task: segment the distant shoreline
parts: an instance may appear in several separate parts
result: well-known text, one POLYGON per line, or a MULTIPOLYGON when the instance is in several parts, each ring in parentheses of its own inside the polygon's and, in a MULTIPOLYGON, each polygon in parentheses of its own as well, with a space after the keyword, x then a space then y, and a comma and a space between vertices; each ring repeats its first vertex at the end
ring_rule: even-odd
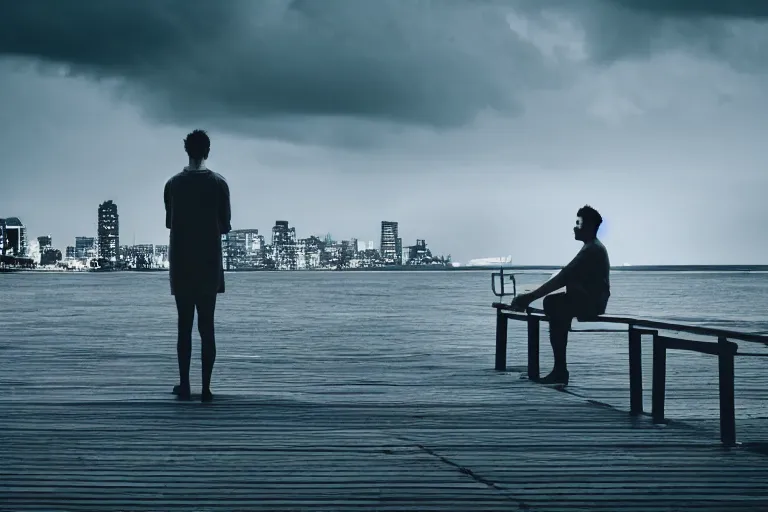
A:
MULTIPOLYGON (((499 271, 502 267, 505 271, 549 271, 554 272, 560 270, 562 266, 551 265, 545 266, 466 266, 454 267, 426 265, 422 266, 394 266, 363 268, 351 268, 339 270, 331 269, 274 270, 266 269, 236 269, 225 271, 234 273, 239 272, 306 272, 310 271, 321 272, 379 272, 383 271, 392 272, 437 271, 453 272, 482 271, 499 271)), ((619 266, 611 267, 611 271, 676 271, 680 272, 713 271, 748 272, 761 271, 768 271, 768 265, 653 265, 641 266, 619 266)), ((140 272, 167 271, 167 269, 133 269, 128 271, 140 272)))
MULTIPOLYGON (((498 271, 503 268, 505 272, 543 271, 552 272, 560 270, 562 266, 551 265, 539 266, 516 266, 504 265, 464 266, 454 267, 425 265, 423 266, 392 266, 367 268, 329 269, 278 270, 264 269, 236 269, 225 271, 231 273, 246 272, 415 272, 423 271, 432 272, 451 272, 498 271)), ((636 272, 640 271, 649 272, 768 272, 768 265, 640 265, 636 266, 619 266, 611 267, 611 271, 628 272, 636 272)), ((77 270, 24 269, 20 268, 2 268, 0 273, 68 273, 115 272, 168 272, 168 269, 77 270)))

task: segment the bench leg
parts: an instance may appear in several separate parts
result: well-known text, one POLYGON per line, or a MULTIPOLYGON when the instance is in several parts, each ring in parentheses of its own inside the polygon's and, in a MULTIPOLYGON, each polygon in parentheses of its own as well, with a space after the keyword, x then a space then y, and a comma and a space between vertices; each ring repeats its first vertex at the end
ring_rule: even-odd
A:
POLYGON ((539 352, 540 344, 540 319, 530 316, 527 321, 528 339, 528 378, 531 380, 538 380, 540 377, 540 356, 539 352))
POLYGON ((666 363, 666 347, 663 341, 656 335, 654 335, 653 342, 653 349, 652 388, 652 418, 654 423, 664 423, 665 391, 666 363))
POLYGON ((506 371, 507 349, 508 319, 500 309, 497 309, 496 334, 495 371, 506 371))
POLYGON ((630 414, 635 415, 640 415, 643 411, 643 394, 642 371, 642 354, 641 333, 630 326, 629 333, 629 376, 630 398, 630 414))
POLYGON ((728 341, 724 338, 718 339, 721 349, 719 356, 719 386, 721 441, 725 446, 734 446, 736 442, 735 407, 735 396, 734 383, 735 379, 734 370, 734 354, 726 346, 728 341))

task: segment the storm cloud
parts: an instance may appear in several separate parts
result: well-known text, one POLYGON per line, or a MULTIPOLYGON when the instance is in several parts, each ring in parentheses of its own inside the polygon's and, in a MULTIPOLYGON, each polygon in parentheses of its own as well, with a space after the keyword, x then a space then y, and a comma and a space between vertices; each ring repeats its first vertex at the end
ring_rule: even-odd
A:
POLYGON ((760 57, 767 37, 756 29, 737 41, 727 26, 730 19, 764 19, 768 14, 767 3, 743 1, 541 0, 500 1, 422 0, 230 0, 218 2, 191 0, 77 1, 39 0, 15 3, 0 19, 0 55, 25 58, 46 66, 49 72, 106 80, 116 97, 140 106, 145 115, 159 122, 175 124, 206 123, 231 131, 289 140, 316 139, 332 144, 349 143, 375 125, 407 125, 429 129, 449 129, 468 125, 484 112, 507 117, 521 114, 525 91, 561 88, 574 80, 572 69, 562 51, 546 57, 540 44, 525 35, 539 23, 541 31, 551 27, 551 13, 572 21, 588 43, 586 58, 599 66, 627 56, 644 55, 679 45, 736 58, 735 62, 753 63, 760 57), (343 121, 354 121, 355 129, 337 137, 308 121, 318 120, 330 132, 343 121), (522 15, 523 30, 510 21, 522 15), (306 119, 303 129, 294 122, 306 119))
POLYGON ((476 2, 408 0, 383 1, 229 0, 220 2, 148 0, 125 2, 68 2, 44 1, 18 3, 0 21, 0 54, 28 57, 59 66, 61 73, 119 80, 120 94, 143 105, 150 115, 179 122, 221 118, 246 120, 302 117, 345 117, 437 127, 452 127, 468 123, 478 112, 488 108, 501 113, 514 113, 519 107, 513 93, 522 88, 543 86, 552 79, 540 64, 535 47, 520 40, 505 21, 505 9, 494 2, 476 2))
POLYGON ((609 65, 626 58, 646 58, 655 54, 671 51, 684 51, 725 62, 742 72, 765 73, 768 50, 768 3, 761 0, 591 0, 575 2, 567 0, 524 0, 528 9, 533 12, 552 10, 574 19, 583 29, 591 60, 598 65, 609 65))

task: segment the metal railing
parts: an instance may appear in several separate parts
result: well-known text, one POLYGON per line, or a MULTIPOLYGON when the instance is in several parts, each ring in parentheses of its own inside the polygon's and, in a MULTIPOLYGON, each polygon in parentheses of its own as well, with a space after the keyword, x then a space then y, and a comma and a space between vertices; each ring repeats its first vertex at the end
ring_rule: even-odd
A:
MULTIPOLYGON (((642 335, 652 336, 652 418, 655 423, 665 423, 664 411, 666 391, 666 354, 668 350, 678 350, 718 356, 719 376, 720 429, 722 444, 733 447, 736 443, 734 372, 734 359, 738 351, 738 345, 731 340, 759 343, 768 346, 768 336, 757 334, 622 316, 601 315, 596 317, 575 319, 582 323, 594 322, 626 325, 628 334, 629 381, 630 395, 630 415, 643 415, 642 344, 642 335), (699 341, 662 335, 658 331, 668 331, 715 338, 717 341, 699 341)), ((535 381, 540 378, 540 323, 548 320, 543 310, 528 307, 524 313, 512 310, 511 305, 496 302, 491 305, 497 310, 495 366, 496 371, 506 371, 508 323, 509 319, 527 322, 528 361, 527 374, 529 379, 535 381)), ((492 290, 495 296, 502 298, 516 295, 516 283, 512 293, 506 293, 503 284, 505 276, 515 283, 515 278, 502 270, 492 274, 492 290), (502 281, 501 290, 497 291, 495 284, 497 276, 502 281)), ((763 356, 767 354, 745 353, 742 355, 763 356)))

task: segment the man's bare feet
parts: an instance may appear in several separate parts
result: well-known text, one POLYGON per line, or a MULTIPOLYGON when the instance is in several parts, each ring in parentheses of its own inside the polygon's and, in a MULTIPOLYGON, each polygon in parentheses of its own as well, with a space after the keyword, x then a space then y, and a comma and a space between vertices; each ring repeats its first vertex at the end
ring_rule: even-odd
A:
POLYGON ((550 374, 536 381, 541 384, 556 385, 568 385, 569 379, 569 373, 567 370, 563 371, 557 371, 553 370, 550 374))
POLYGON ((189 385, 184 386, 180 384, 174 386, 172 393, 180 399, 188 400, 190 398, 191 394, 189 385))

